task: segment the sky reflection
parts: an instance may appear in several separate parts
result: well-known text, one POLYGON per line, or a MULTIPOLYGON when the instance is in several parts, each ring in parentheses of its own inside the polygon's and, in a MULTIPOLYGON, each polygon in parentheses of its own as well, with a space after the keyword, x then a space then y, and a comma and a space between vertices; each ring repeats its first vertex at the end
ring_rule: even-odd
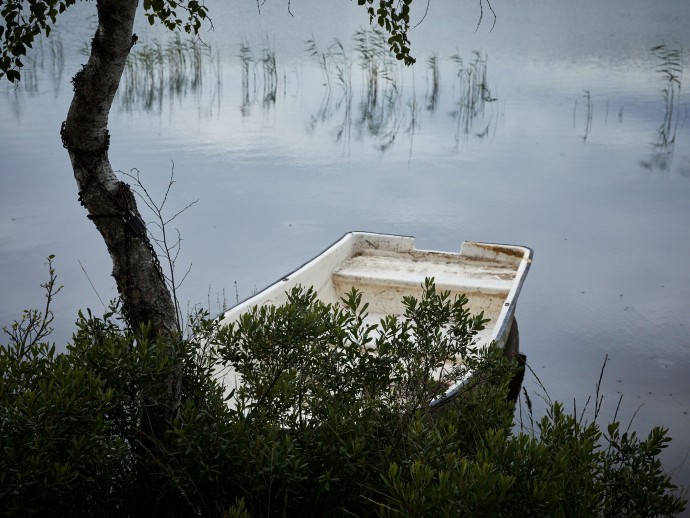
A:
MULTIPOLYGON (((293 3, 293 18, 274 0, 257 17, 255 2, 208 2, 217 30, 205 38, 212 45, 200 87, 171 94, 164 88, 149 109, 119 101, 110 117, 112 140, 110 159, 123 172, 136 167, 155 197, 166 184, 174 160, 176 182, 169 201, 180 208, 197 198, 201 200, 177 222, 183 238, 180 263, 192 262, 192 272, 182 288, 183 304, 208 304, 217 311, 216 294, 246 296, 297 267, 350 229, 417 235, 419 248, 458 250, 463 239, 523 244, 535 249, 535 259, 518 306, 523 350, 554 399, 587 400, 606 354, 610 357, 603 388, 612 399, 624 392, 624 419, 645 403, 635 420, 643 434, 651 422, 668 424, 675 440, 669 455, 679 459, 690 449, 690 393, 686 383, 690 360, 690 283, 688 222, 690 218, 690 134, 687 90, 681 87, 671 106, 663 96, 664 80, 658 71, 659 59, 650 49, 664 41, 669 49, 690 48, 690 11, 685 0, 657 2, 637 0, 533 1, 497 6, 497 28, 476 27, 475 3, 432 1, 428 19, 411 36, 419 64, 411 70, 392 65, 396 84, 379 82, 378 94, 388 91, 395 103, 377 96, 376 109, 387 108, 376 117, 351 37, 366 21, 355 4, 339 1, 324 9, 314 0, 293 3), (486 82, 490 95, 466 132, 457 117, 462 91, 453 54, 471 64, 475 49, 486 59, 486 82), (349 61, 350 80, 339 85, 333 60, 330 93, 320 66, 305 50, 311 37, 324 49, 339 37, 349 61), (276 76, 265 90, 261 49, 266 40, 275 53, 276 76), (437 56, 439 85, 433 110, 428 109, 431 86, 428 57, 437 56), (255 49, 245 89, 239 52, 243 40, 255 49)), ((64 71, 56 84, 47 62, 31 88, 17 91, 0 84, 0 288, 3 294, 0 317, 4 324, 43 300, 38 284, 46 277, 45 257, 54 252, 63 290, 56 302, 56 342, 66 343, 78 309, 101 307, 82 266, 104 301, 115 296, 107 251, 77 201, 75 183, 58 132, 70 101, 69 77, 79 68, 79 46, 91 37, 88 24, 76 15, 63 21, 64 71)), ((142 25, 137 29, 141 43, 166 42, 169 35, 142 25)), ((680 470, 677 481, 690 486, 690 466, 680 470)), ((688 69, 687 50, 680 61, 688 69)))

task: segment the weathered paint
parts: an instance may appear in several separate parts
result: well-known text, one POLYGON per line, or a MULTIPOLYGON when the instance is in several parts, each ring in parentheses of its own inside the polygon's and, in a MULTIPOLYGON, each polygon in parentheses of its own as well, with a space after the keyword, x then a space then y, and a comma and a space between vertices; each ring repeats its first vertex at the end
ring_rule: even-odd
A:
MULTIPOLYGON (((511 330, 517 298, 531 263, 532 252, 528 247, 474 242, 464 242, 459 253, 419 250, 415 249, 413 237, 357 232, 350 232, 319 255, 292 273, 226 312, 220 324, 232 322, 253 306, 269 304, 280 305, 287 301, 286 293, 296 286, 314 287, 320 299, 328 303, 337 303, 353 286, 362 293, 364 301, 369 303, 369 321, 378 322, 385 315, 399 315, 403 313, 402 297, 409 295, 421 297, 424 278, 433 277, 439 290, 449 290, 452 295, 465 294, 471 313, 483 312, 489 321, 476 340, 477 347, 486 347, 493 341, 503 347, 511 330)), ((223 371, 218 373, 228 387, 234 387, 238 380, 233 372, 223 371)), ((439 401, 452 397, 463 383, 451 387, 439 401)))

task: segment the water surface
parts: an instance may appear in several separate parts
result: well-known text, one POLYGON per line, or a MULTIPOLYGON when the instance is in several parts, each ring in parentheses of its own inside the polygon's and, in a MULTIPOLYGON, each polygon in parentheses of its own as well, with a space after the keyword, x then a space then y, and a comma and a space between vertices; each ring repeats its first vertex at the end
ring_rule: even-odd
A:
MULTIPOLYGON (((661 91, 667 86, 654 45, 681 50, 683 70, 688 69, 690 6, 685 0, 582 2, 532 0, 515 5, 493 2, 498 19, 492 32, 488 17, 475 33, 478 10, 476 2, 432 1, 428 16, 411 36, 418 63, 412 70, 394 69, 400 99, 376 132, 363 116, 361 75, 351 37, 368 20, 349 2, 292 2, 293 17, 279 1, 266 4, 258 16, 255 2, 209 2, 216 30, 206 36, 216 61, 207 58, 203 86, 179 96, 166 95, 154 108, 118 101, 111 115, 111 162, 124 172, 137 167, 150 192, 161 197, 174 161, 175 183, 169 203, 172 211, 198 198, 199 202, 175 221, 183 237, 179 268, 193 267, 179 294, 184 303, 209 305, 214 312, 224 296, 230 304, 297 267, 351 229, 414 235, 419 248, 457 250, 464 239, 532 246, 536 255, 518 306, 522 349, 552 398, 583 405, 593 390, 605 357, 609 358, 601 389, 606 396, 603 419, 612 417, 620 394, 624 394, 619 414, 626 424, 637 410, 632 427, 645 435, 654 423, 668 426, 675 441, 663 458, 679 484, 689 485, 690 371, 690 133, 686 87, 671 107, 672 135, 662 129, 670 108, 661 91), (491 98, 467 127, 458 117, 462 86, 453 54, 471 64, 476 49, 484 57, 491 98), (304 50, 310 37, 324 49, 337 37, 352 60, 350 112, 335 82, 329 91, 319 67, 304 50), (266 43, 275 52, 277 67, 275 101, 266 101, 260 57, 266 43), (254 55, 250 92, 244 92, 239 43, 248 42, 254 55), (438 56, 440 83, 435 109, 428 109, 431 86, 427 58, 438 56)), ((44 304, 39 284, 46 276, 45 257, 53 252, 64 292, 56 300, 55 341, 66 343, 78 308, 95 308, 116 295, 107 251, 78 202, 69 161, 57 135, 71 98, 69 80, 84 59, 78 52, 93 28, 92 4, 81 5, 59 28, 66 55, 62 74, 51 69, 46 43, 44 68, 36 68, 36 82, 17 90, 0 84, 0 290, 0 321, 7 323, 25 308, 44 304)), ((140 26, 140 42, 166 41, 167 34, 140 26)), ((527 389, 536 391, 534 376, 528 376, 527 389)))

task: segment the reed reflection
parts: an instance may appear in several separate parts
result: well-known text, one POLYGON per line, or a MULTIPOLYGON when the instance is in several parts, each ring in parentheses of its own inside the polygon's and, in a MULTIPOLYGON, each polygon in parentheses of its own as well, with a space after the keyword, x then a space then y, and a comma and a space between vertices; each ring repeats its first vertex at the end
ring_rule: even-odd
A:
POLYGON ((655 70, 663 79, 662 95, 664 100, 664 110, 663 119, 657 130, 656 138, 652 145, 652 153, 649 159, 640 161, 640 165, 645 169, 666 172, 670 171, 673 161, 676 137, 679 121, 679 115, 678 104, 681 92, 683 67, 681 51, 677 49, 669 49, 664 43, 649 50, 658 60, 658 64, 655 70))
POLYGON ((489 133, 490 128, 495 125, 494 117, 490 117, 488 121, 485 120, 485 108, 487 103, 494 103, 497 99, 492 96, 488 85, 487 74, 487 56, 476 50, 473 53, 473 58, 467 66, 458 52, 450 58, 455 65, 456 85, 456 95, 454 101, 455 108, 450 114, 456 123, 455 141, 457 147, 462 139, 466 140, 473 131, 476 124, 481 121, 485 121, 485 128, 481 131, 474 134, 481 139, 485 138, 489 133))
POLYGON ((208 82, 209 106, 213 107, 213 102, 219 103, 222 84, 222 78, 219 54, 212 52, 211 47, 191 38, 183 39, 177 35, 164 44, 159 41, 140 44, 134 47, 127 60, 117 97, 118 106, 126 112, 138 111, 160 113, 166 102, 183 99, 190 94, 201 94, 203 86, 208 82))
POLYGON ((26 55, 21 82, 14 84, 6 82, 6 88, 18 95, 24 93, 34 97, 41 94, 41 83, 48 79, 51 85, 54 97, 59 95, 65 64, 65 54, 63 41, 58 29, 52 31, 51 39, 38 38, 35 47, 26 55))
MULTIPOLYGON (((425 72, 426 92, 420 101, 415 85, 415 66, 404 68, 390 56, 384 34, 378 29, 358 30, 353 36, 354 57, 346 52, 341 42, 336 40, 323 50, 314 40, 307 41, 307 52, 319 67, 323 78, 324 95, 318 110, 309 117, 308 130, 313 133, 318 127, 333 124, 336 141, 349 145, 352 134, 359 141, 370 139, 381 152, 387 151, 401 135, 408 135, 411 154, 415 134, 422 126, 422 105, 432 117, 441 105, 441 66, 439 56, 434 54, 427 59, 425 72), (353 110, 353 67, 360 81, 359 100, 353 110)), ((452 94, 447 102, 448 115, 453 122, 455 147, 470 137, 485 138, 496 125, 496 118, 485 114, 486 105, 495 101, 488 86, 486 55, 476 51, 467 65, 458 51, 450 59, 453 70, 452 94), (481 131, 474 131, 480 123, 481 131)))

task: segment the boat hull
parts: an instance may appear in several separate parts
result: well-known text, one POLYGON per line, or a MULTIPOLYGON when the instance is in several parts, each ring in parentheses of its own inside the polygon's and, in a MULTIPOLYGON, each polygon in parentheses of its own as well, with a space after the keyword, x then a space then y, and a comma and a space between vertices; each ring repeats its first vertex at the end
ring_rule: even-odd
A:
MULTIPOLYGON (((369 321, 377 323, 386 315, 400 315, 404 313, 403 296, 421 297, 424 279, 434 277, 437 290, 450 291, 451 295, 465 295, 468 300, 468 308, 473 315, 482 311, 489 320, 485 328, 476 338, 476 347, 486 347, 493 342, 504 349, 509 356, 518 355, 517 328, 510 340, 517 300, 532 259, 532 250, 523 246, 470 242, 464 242, 459 253, 422 250, 416 250, 414 237, 358 232, 350 232, 304 265, 228 311, 222 316, 221 325, 233 322, 253 307, 267 304, 282 305, 287 301, 287 293, 296 286, 313 287, 321 300, 327 303, 338 303, 354 286, 368 304, 369 321)), ((231 372, 223 375, 225 385, 233 386, 237 381, 231 372)), ((443 399, 453 396, 459 388, 460 384, 450 388, 443 399)))

